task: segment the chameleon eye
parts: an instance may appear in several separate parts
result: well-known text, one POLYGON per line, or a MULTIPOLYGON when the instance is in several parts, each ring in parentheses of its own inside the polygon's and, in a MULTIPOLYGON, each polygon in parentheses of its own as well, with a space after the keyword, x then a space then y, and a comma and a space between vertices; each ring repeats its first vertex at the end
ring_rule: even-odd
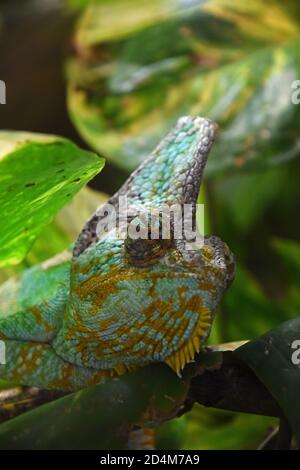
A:
POLYGON ((214 264, 219 267, 223 269, 227 268, 226 267, 226 264, 225 264, 223 256, 219 255, 220 256, 216 256, 216 258, 214 260, 214 264))
POLYGON ((159 239, 159 240, 144 239, 138 238, 139 239, 134 239, 127 237, 124 243, 125 253, 128 262, 133 265, 140 267, 144 267, 155 264, 158 260, 164 256, 170 246, 170 240, 159 239))
POLYGON ((144 267, 155 264, 157 260, 165 256, 168 249, 172 244, 171 237, 167 238, 163 238, 162 223, 161 215, 150 214, 147 212, 141 214, 137 217, 133 217, 130 223, 133 224, 130 229, 130 224, 127 228, 127 236, 124 242, 125 254, 128 262, 133 265, 140 267, 144 267), (152 229, 156 229, 156 231, 152 233, 152 229), (135 231, 138 226, 139 230, 135 231))

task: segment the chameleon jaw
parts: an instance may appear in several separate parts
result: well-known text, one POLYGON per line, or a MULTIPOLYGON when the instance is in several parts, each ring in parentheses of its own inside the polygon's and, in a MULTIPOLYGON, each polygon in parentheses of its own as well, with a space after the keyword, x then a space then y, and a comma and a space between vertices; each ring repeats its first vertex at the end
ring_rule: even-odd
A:
POLYGON ((182 377, 181 373, 185 366, 189 363, 194 361, 194 357, 200 351, 201 347, 201 337, 196 333, 193 337, 188 340, 186 344, 182 346, 182 347, 167 358, 166 358, 164 362, 181 378, 182 377))
MULTIPOLYGON (((205 314, 200 318, 192 335, 187 342, 165 359, 161 360, 172 369, 180 378, 182 377, 181 372, 188 363, 193 362, 196 354, 200 352, 201 347, 209 333, 211 322, 206 314, 205 314)), ((111 372, 112 376, 120 376, 126 373, 134 371, 139 367, 135 365, 117 364, 111 372)))
POLYGON ((181 372, 188 363, 193 362, 195 356, 200 350, 200 339, 196 336, 191 339, 181 348, 166 359, 165 362, 181 379, 181 372))
POLYGON ((211 322, 205 314, 204 318, 200 318, 195 329, 192 334, 192 335, 185 344, 182 345, 178 350, 174 352, 163 361, 181 378, 181 373, 184 368, 188 363, 193 362, 196 354, 199 353, 202 346, 209 333, 211 322))
MULTIPOLYGON (((164 363, 170 367, 180 378, 182 377, 181 372, 187 364, 194 361, 194 357, 200 351, 203 340, 203 330, 200 337, 200 333, 196 333, 178 350, 164 360, 164 363)), ((118 376, 135 371, 138 367, 133 365, 131 366, 123 364, 117 364, 111 371, 111 376, 118 376)))

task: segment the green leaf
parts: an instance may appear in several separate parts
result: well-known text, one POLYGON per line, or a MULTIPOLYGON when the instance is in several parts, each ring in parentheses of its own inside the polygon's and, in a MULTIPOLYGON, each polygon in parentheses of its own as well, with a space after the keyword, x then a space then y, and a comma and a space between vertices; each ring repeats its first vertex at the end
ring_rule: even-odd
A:
MULTIPOLYGON (((210 26, 205 29, 207 47, 213 48, 217 45, 222 48, 228 48, 228 44, 222 43, 222 35, 217 35, 220 25, 227 25, 226 38, 232 49, 240 50, 243 46, 236 40, 238 35, 239 39, 244 38, 250 46, 255 47, 259 44, 269 44, 282 40, 283 36, 288 40, 297 34, 297 15, 299 19, 299 9, 296 1, 290 1, 288 8, 283 7, 281 2, 277 0, 269 0, 267 4, 259 0, 255 0, 247 4, 239 4, 231 0, 195 0, 187 2, 179 2, 172 0, 121 0, 110 0, 109 5, 106 0, 94 0, 93 4, 86 11, 81 20, 76 37, 77 43, 84 47, 96 46, 100 41, 116 40, 132 36, 137 32, 174 19, 181 20, 183 16, 187 16, 189 20, 192 15, 197 18, 201 15, 215 20, 210 26)), ((163 44, 165 48, 171 47, 167 44, 163 44)), ((197 31, 192 30, 197 38, 197 31)), ((189 45, 196 48, 197 44, 189 45)), ((158 42, 162 39, 157 37, 158 42)), ((173 47, 178 47, 177 43, 173 47)))
POLYGON ((150 424, 164 421, 174 416, 185 398, 188 384, 179 379, 166 365, 154 365, 140 369, 134 373, 110 380, 105 384, 93 386, 64 397, 25 413, 0 425, 0 449, 120 449, 125 447, 129 432, 135 424, 150 424))
POLYGON ((108 196, 103 193, 94 191, 87 187, 83 187, 80 191, 71 201, 59 211, 52 222, 42 230, 24 261, 28 267, 52 257, 63 250, 68 249, 78 236, 86 222, 99 206, 108 200, 108 196))
POLYGON ((18 263, 23 259, 35 239, 39 234, 44 226, 49 223, 57 212, 96 174, 103 168, 104 160, 89 152, 82 150, 68 140, 61 137, 19 132, 0 131, 0 178, 1 220, 0 243, 1 248, 0 257, 0 267, 18 263))
POLYGON ((98 207, 108 200, 108 195, 95 191, 87 187, 83 187, 79 192, 71 201, 59 211, 51 223, 46 226, 37 237, 30 250, 22 262, 15 266, 9 266, 0 270, 0 284, 12 277, 30 267, 55 256, 59 253, 70 248, 72 244, 77 237, 85 223, 89 218, 91 214, 95 212, 98 207))
POLYGON ((294 342, 297 342, 299 352, 300 336, 300 318, 296 318, 282 324, 278 327, 257 339, 249 342, 236 350, 232 353, 252 368, 258 377, 269 390, 282 408, 297 438, 300 439, 300 368, 299 364, 300 356, 294 342))
POLYGON ((149 2, 138 0, 114 0, 109 3, 101 1, 92 4, 84 13, 75 38, 78 55, 70 64, 68 94, 69 111, 74 124, 87 142, 119 166, 131 171, 150 152, 179 116, 185 114, 206 115, 220 124, 220 135, 212 151, 206 174, 213 175, 234 170, 272 167, 296 157, 300 152, 300 108, 292 103, 292 83, 300 74, 299 6, 295 0, 283 5, 279 0, 245 2, 241 3, 230 0, 197 0, 180 4, 171 0, 149 2))

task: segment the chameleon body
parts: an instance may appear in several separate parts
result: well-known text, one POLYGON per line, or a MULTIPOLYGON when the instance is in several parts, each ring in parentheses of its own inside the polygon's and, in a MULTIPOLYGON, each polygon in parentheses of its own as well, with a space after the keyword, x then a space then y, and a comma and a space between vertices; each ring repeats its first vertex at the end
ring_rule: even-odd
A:
MULTIPOLYGON (((6 302, 5 315, 0 313, 0 337, 6 344, 6 364, 0 366, 0 377, 17 381, 22 384, 69 391, 104 381, 108 378, 153 362, 165 362, 179 374, 187 362, 192 360, 209 334, 215 311, 222 294, 233 278, 234 272, 233 257, 226 244, 214 236, 206 237, 204 247, 188 250, 185 238, 176 239, 172 222, 168 241, 160 237, 153 240, 134 239, 128 235, 125 239, 117 238, 114 229, 99 235, 96 229, 105 214, 106 205, 87 222, 74 246, 72 260, 44 263, 25 272, 15 283, 14 292, 11 285, 4 285, 0 291, 0 306, 6 302)), ((164 206, 191 204, 193 223, 195 218, 195 207, 203 172, 216 129, 215 123, 203 118, 184 117, 179 120, 174 128, 145 161, 129 178, 122 188, 108 202, 118 213, 120 196, 126 196, 132 219, 140 208, 146 211, 164 206)))

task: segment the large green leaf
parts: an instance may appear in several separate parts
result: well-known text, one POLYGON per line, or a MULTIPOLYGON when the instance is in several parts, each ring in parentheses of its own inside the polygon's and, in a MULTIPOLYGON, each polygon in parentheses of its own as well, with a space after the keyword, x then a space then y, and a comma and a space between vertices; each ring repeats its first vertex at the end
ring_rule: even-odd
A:
POLYGON ((50 222, 55 214, 77 193, 82 186, 101 170, 104 164, 103 159, 90 152, 84 151, 68 140, 60 137, 20 132, 1 131, 0 136, 0 198, 1 202, 0 259, 0 267, 10 264, 17 264, 23 259, 33 242, 44 226, 50 222))
POLYGON ((126 0, 114 0, 108 3, 103 1, 94 2, 84 13, 75 38, 78 54, 77 59, 70 65, 68 99, 70 114, 78 130, 90 145, 127 170, 133 169, 156 144, 181 114, 207 115, 219 123, 221 131, 208 164, 207 175, 242 168, 263 168, 287 161, 300 153, 300 107, 293 104, 291 98, 293 80, 299 77, 300 69, 299 4, 292 0, 284 4, 278 0, 245 2, 241 3, 230 0, 196 0, 186 3, 173 0, 156 1, 126 0))
POLYGON ((0 270, 0 283, 5 281, 28 268, 34 265, 53 257, 59 253, 70 248, 72 244, 77 237, 85 223, 96 209, 108 199, 107 195, 91 189, 87 187, 83 187, 79 192, 71 201, 59 211, 51 223, 44 227, 34 242, 30 250, 22 262, 14 266, 9 266, 0 270))
POLYGON ((246 363, 251 367, 262 382, 269 390, 280 405, 289 421, 297 438, 300 439, 300 400, 299 402, 300 391, 300 318, 296 318, 280 325, 280 326, 255 340, 251 341, 234 351, 235 355, 246 363))
POLYGON ((44 405, 10 420, 0 425, 0 449, 119 449, 125 447, 129 432, 135 424, 149 424, 164 421, 174 415, 184 400, 187 390, 188 383, 181 380, 165 365, 153 365, 141 369, 134 373, 110 380, 106 384, 93 386, 44 405))
MULTIPOLYGON (((278 0, 270 0, 266 3, 259 0, 255 0, 246 4, 239 3, 234 0, 194 0, 185 2, 176 0, 109 0, 95 0, 91 2, 86 2, 87 5, 92 3, 81 19, 79 29, 76 36, 77 43, 84 47, 89 47, 98 45, 100 41, 117 41, 121 38, 131 37, 135 33, 140 31, 174 19, 179 23, 184 16, 187 21, 191 21, 191 16, 198 18, 201 14, 206 19, 214 19, 214 23, 207 25, 202 19, 202 26, 206 29, 204 39, 210 51, 217 46, 223 49, 230 49, 242 51, 245 45, 236 40, 244 38, 248 47, 255 47, 282 41, 284 34, 286 41, 297 33, 297 19, 295 15, 299 16, 298 2, 287 0, 285 7, 278 0), (219 30, 221 25, 227 26, 225 32, 219 30), (224 33, 226 34, 227 43, 222 42, 224 33), (109 17, 110 22, 106 23, 109 17)), ((161 36, 155 39, 166 49, 171 47, 176 49, 184 47, 188 49, 197 48, 198 44, 185 39, 183 34, 182 39, 184 44, 172 43, 164 43, 161 36)), ((202 34, 195 29, 191 31, 193 39, 202 34)), ((158 53, 151 45, 144 44, 144 46, 149 47, 153 54, 158 53)), ((139 57, 143 54, 137 49, 135 57, 139 57)), ((148 61, 149 57, 144 57, 144 61, 148 61)), ((177 37, 171 28, 174 35, 172 39, 177 37)))

